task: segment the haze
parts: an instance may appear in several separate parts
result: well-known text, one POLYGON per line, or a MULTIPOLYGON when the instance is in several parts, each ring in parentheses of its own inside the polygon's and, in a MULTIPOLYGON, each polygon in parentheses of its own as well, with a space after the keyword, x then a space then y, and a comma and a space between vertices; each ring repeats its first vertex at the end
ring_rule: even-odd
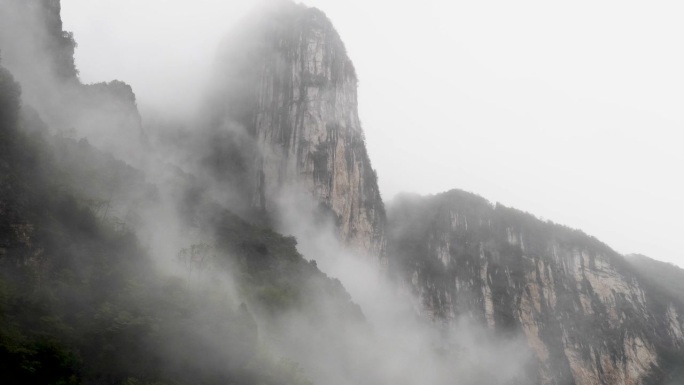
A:
MULTIPOLYGON (((578 1, 562 4, 539 1, 417 2, 307 0, 303 3, 321 8, 331 18, 345 42, 360 79, 359 106, 371 159, 378 172, 381 191, 387 201, 402 190, 429 195, 455 188, 471 191, 487 198, 584 231, 604 241, 621 253, 640 253, 684 266, 684 254, 678 244, 684 216, 683 152, 684 60, 684 5, 674 1, 629 2, 607 1, 578 1)), ((255 1, 105 0, 63 0, 64 29, 73 31, 79 46, 75 55, 83 82, 120 79, 132 84, 145 116, 161 111, 183 117, 193 114, 214 62, 215 49, 234 23, 254 6, 255 1)))

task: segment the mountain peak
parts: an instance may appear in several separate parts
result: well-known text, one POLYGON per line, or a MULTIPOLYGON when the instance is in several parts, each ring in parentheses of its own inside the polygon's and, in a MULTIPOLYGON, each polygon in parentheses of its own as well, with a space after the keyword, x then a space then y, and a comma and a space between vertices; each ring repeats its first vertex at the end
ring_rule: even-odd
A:
MULTIPOLYGON (((218 67, 218 82, 213 101, 215 116, 212 121, 221 127, 218 132, 225 136, 228 131, 246 133, 252 140, 253 146, 241 157, 248 166, 248 196, 252 197, 251 205, 266 212, 277 213, 286 200, 309 200, 315 211, 324 212, 337 228, 341 240, 368 254, 383 255, 385 214, 377 183, 377 176, 371 166, 358 113, 356 72, 339 35, 328 18, 320 10, 288 2, 279 2, 276 6, 264 8, 249 16, 225 43, 218 67)), ((235 147, 228 142, 223 148, 235 147)), ((223 152, 221 145, 216 151, 223 152)))

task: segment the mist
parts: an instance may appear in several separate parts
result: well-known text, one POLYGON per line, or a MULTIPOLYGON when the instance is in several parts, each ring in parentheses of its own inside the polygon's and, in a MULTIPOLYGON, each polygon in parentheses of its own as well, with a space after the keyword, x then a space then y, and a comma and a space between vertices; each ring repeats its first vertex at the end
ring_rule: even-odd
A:
MULTIPOLYGON (((111 261, 126 261, 111 298, 104 294, 93 320, 115 319, 107 334, 131 329, 143 361, 134 364, 114 362, 110 371, 126 367, 127 378, 108 377, 104 382, 135 384, 161 377, 166 381, 220 383, 360 384, 523 384, 540 382, 538 358, 521 330, 492 329, 474 312, 444 318, 422 301, 416 287, 392 273, 390 247, 375 256, 350 244, 339 232, 339 221, 300 180, 278 182, 278 188, 258 194, 264 183, 260 162, 283 149, 263 145, 253 131, 255 101, 262 68, 254 65, 259 55, 270 55, 277 64, 289 61, 261 39, 280 21, 278 13, 292 5, 281 1, 206 1, 191 5, 172 1, 101 1, 63 0, 64 26, 47 23, 41 9, 10 0, 0 0, 0 65, 8 69, 21 87, 20 129, 40 139, 32 150, 45 152, 46 191, 69 195, 88 224, 78 228, 71 250, 76 262, 55 266, 55 277, 88 276, 89 257, 111 245, 111 261), (87 240, 88 228, 100 235, 87 240)), ((491 83, 464 84, 460 74, 450 78, 453 56, 430 72, 421 63, 436 51, 451 46, 453 35, 438 33, 445 25, 429 26, 421 12, 414 38, 397 31, 368 35, 373 49, 358 43, 382 14, 378 9, 360 17, 362 28, 354 32, 349 16, 358 16, 361 5, 350 5, 351 13, 325 1, 331 8, 330 18, 338 25, 360 78, 361 116, 370 152, 384 197, 391 197, 404 189, 427 194, 459 186, 584 229, 622 247, 647 248, 657 257, 677 261, 673 246, 649 247, 625 239, 654 240, 642 224, 605 231, 626 217, 616 215, 633 196, 622 191, 632 172, 645 173, 653 167, 629 157, 640 146, 643 127, 660 123, 662 162, 680 162, 669 131, 681 122, 670 116, 659 120, 630 110, 619 122, 613 117, 625 107, 606 108, 589 115, 572 115, 572 105, 585 112, 591 108, 563 92, 553 93, 543 84, 512 105, 519 80, 495 78, 507 86, 502 90, 491 83), (420 47, 426 34, 439 37, 407 58, 393 44, 420 47), (598 158, 619 139, 622 156, 605 163, 598 158), (417 87, 418 83, 438 84, 446 91, 417 87), (586 213, 607 201, 613 209, 586 213), (551 158, 569 158, 567 162, 539 162, 551 158), (609 175, 622 181, 611 190, 609 175), (597 123, 605 123, 607 129, 594 134, 597 123), (547 92, 554 97, 544 103, 538 99, 547 92), (386 93, 404 95, 403 103, 386 93), (379 48, 392 50, 386 58, 379 48), (482 93, 499 95, 488 100, 482 93)), ((638 198, 653 205, 661 192, 670 189, 654 210, 677 216, 680 205, 669 198, 679 191, 677 182, 668 182, 638 198)), ((416 6, 395 5, 401 16, 387 24, 399 29, 416 6)), ((66 304, 55 306, 60 314, 71 314, 80 295, 75 289, 66 304)), ((665 174, 672 175, 670 165, 649 179, 642 183, 657 186, 665 174)), ((650 216, 646 223, 673 223, 670 217, 650 216)), ((474 68, 479 80, 489 73, 486 66, 474 68)), ((637 205, 631 216, 644 215, 647 206, 637 205)), ((74 340, 87 340, 88 334, 79 330, 74 340)), ((663 234, 677 226, 656 226, 663 234)), ((437 5, 426 6, 432 17, 437 5)))
MULTIPOLYGON (((684 160, 676 147, 681 139, 680 95, 682 55, 667 47, 680 46, 683 33, 677 21, 684 10, 673 2, 660 2, 650 7, 605 0, 596 5, 583 2, 571 6, 542 6, 533 0, 513 6, 500 2, 472 5, 431 2, 418 6, 410 2, 395 2, 390 13, 384 3, 306 1, 325 10, 343 36, 360 76, 360 112, 373 162, 379 173, 381 190, 387 201, 400 192, 432 194, 458 187, 593 234, 624 253, 636 252, 681 265, 683 257, 675 241, 678 232, 671 218, 683 215, 680 201, 684 186, 675 176, 684 160)), ((197 106, 219 42, 254 3, 247 1, 202 1, 188 10, 182 2, 166 1, 94 3, 86 1, 70 0, 65 1, 65 22, 79 39, 78 58, 82 77, 89 82, 121 77, 134 85, 143 110, 162 109, 184 116, 197 106), (126 29, 115 21, 126 18, 126 29)))
MULTIPOLYGON (((32 107, 49 130, 43 134, 52 147, 63 142, 66 150, 55 159, 61 167, 88 178, 81 165, 109 164, 113 174, 78 190, 93 206, 101 221, 133 231, 157 273, 169 281, 167 291, 194 311, 170 327, 185 336, 169 338, 158 346, 161 365, 182 379, 194 369, 219 372, 240 370, 264 349, 268 358, 291 360, 301 365, 304 375, 317 383, 348 384, 363 382, 421 384, 471 383, 524 381, 529 358, 524 341, 519 337, 499 338, 467 319, 435 328, 436 322, 426 318, 417 299, 387 278, 381 264, 348 248, 337 238, 335 226, 317 212, 317 206, 308 194, 282 193, 270 220, 251 209, 250 184, 241 183, 252 169, 241 169, 259 150, 240 121, 240 101, 229 107, 229 115, 219 110, 226 106, 212 103, 214 85, 233 81, 223 78, 207 46, 220 46, 217 38, 195 46, 191 59, 201 64, 173 66, 168 52, 156 53, 164 62, 142 62, 133 68, 130 79, 134 87, 106 79, 102 85, 82 85, 87 70, 101 65, 79 60, 80 78, 73 62, 52 63, 54 56, 52 34, 57 30, 68 53, 77 46, 58 24, 46 27, 44 9, 3 2, 2 44, 3 62, 20 81, 25 108, 32 107), (244 293, 244 284, 235 274, 242 257, 216 233, 224 226, 241 226, 242 220, 220 213, 228 210, 258 224, 273 224, 279 232, 299 238, 298 251, 333 280, 333 292, 350 293, 337 301, 350 301, 350 315, 345 315, 338 302, 331 301, 331 292, 319 292, 315 286, 304 287, 307 304, 274 314, 244 293), (82 99, 91 90, 105 95, 101 105, 92 98, 82 99), (144 116, 137 115, 135 96, 139 98, 144 116), (312 312, 325 314, 323 320, 311 320, 312 312), (141 76, 146 79, 145 87, 135 87, 141 76), (495 364, 501 369, 494 373, 487 369, 495 364), (179 79, 178 72, 188 73, 179 79)), ((234 51, 246 50, 250 41, 229 36, 224 42, 234 51)), ((107 10, 108 17, 125 19, 126 4, 107 10)), ((110 50, 98 60, 117 60, 117 50, 110 50)), ((146 36, 135 44, 145 44, 144 38, 158 45, 160 36, 146 36)), ((181 46, 164 44, 177 55, 185 55, 181 46)), ((163 15, 162 23, 175 23, 179 15, 163 15)), ((126 71, 116 78, 129 81, 126 71)), ((317 280, 328 286, 325 274, 317 280)), ((90 42, 85 34, 82 44, 87 47, 90 42)), ((155 27, 174 34, 162 24, 155 27)), ((202 32, 208 36, 218 36, 218 32, 202 32)), ((125 39, 118 44, 136 46, 125 39)), ((154 29, 145 18, 146 28, 154 29)))
MULTIPOLYGON (((349 373, 325 372, 320 380, 343 384, 369 381, 374 383, 437 384, 474 384, 483 383, 502 384, 535 382, 533 354, 522 335, 507 335, 495 333, 485 327, 474 314, 447 321, 433 315, 410 289, 408 285, 390 277, 385 261, 370 259, 364 254, 356 254, 340 241, 332 221, 322 223, 316 205, 304 194, 295 190, 282 195, 278 203, 280 216, 278 228, 285 233, 295 235, 299 241, 298 248, 306 258, 312 256, 323 272, 340 280, 355 302, 359 304, 366 318, 365 322, 347 324, 338 338, 344 338, 344 344, 352 347, 340 357, 334 356, 332 362, 317 362, 328 358, 309 346, 304 349, 312 355, 301 361, 308 364, 315 356, 314 367, 330 367, 340 371, 340 362, 351 362, 350 366, 360 368, 359 372, 348 369, 349 373)), ((294 336, 307 335, 312 330, 301 330, 294 324, 287 333, 294 336)), ((299 349, 288 347, 291 352, 299 349)))

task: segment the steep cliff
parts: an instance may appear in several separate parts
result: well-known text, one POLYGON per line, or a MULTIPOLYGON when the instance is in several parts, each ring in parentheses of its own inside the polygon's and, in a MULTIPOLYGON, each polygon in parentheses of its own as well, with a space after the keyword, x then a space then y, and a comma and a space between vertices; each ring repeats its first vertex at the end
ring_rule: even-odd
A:
MULTIPOLYGON (((421 350, 411 360, 387 360, 401 334, 386 338, 393 342, 374 351, 377 340, 340 282, 321 274, 315 262, 307 261, 297 252, 295 239, 245 221, 225 208, 236 208, 213 200, 213 183, 179 170, 171 182, 144 196, 144 206, 158 205, 158 192, 164 188, 183 218, 173 218, 180 223, 154 222, 156 228, 184 227, 209 232, 219 255, 199 292, 184 282, 159 276, 149 266, 151 262, 126 222, 113 225, 93 205, 93 196, 111 197, 114 190, 148 189, 138 171, 104 155, 83 141, 22 132, 44 130, 45 125, 21 104, 20 81, 25 104, 32 105, 51 128, 85 138, 127 161, 140 152, 142 129, 132 88, 121 82, 82 85, 72 58, 75 46, 72 36, 61 29, 60 0, 0 0, 0 49, 14 75, 0 67, 0 377, 21 373, 27 383, 56 381, 82 375, 86 383, 106 376, 112 383, 138 382, 136 378, 174 382, 306 383, 286 360, 282 369, 254 352, 264 345, 301 362, 319 383, 330 383, 331 373, 351 379, 348 383, 469 383, 462 370, 452 368, 472 364, 489 379, 490 365, 484 368, 479 355, 449 351, 450 346, 421 350), (248 307, 230 303, 213 273, 227 271, 234 274, 240 300, 248 307), (434 377, 418 372, 419 381, 400 377, 415 365, 444 370, 434 377), (40 381, 35 376, 58 376, 54 381, 40 381)), ((340 38, 323 12, 286 2, 249 18, 225 45, 208 121, 200 141, 206 140, 214 151, 202 160, 252 206, 277 217, 280 209, 305 195, 323 217, 332 218, 342 240, 388 263, 390 273, 420 300, 419 309, 437 323, 456 323, 462 317, 490 327, 495 335, 522 335, 536 357, 537 384, 678 384, 684 373, 684 304, 681 287, 663 284, 661 276, 677 283, 683 274, 643 260, 628 263, 610 248, 578 231, 541 221, 527 214, 457 191, 426 198, 403 196, 392 207, 388 226, 357 112, 357 77, 340 38), (390 234, 389 253, 386 253, 386 231, 390 234)), ((410 335, 414 329, 379 328, 410 335)), ((198 266, 188 266, 188 277, 198 266)))
MULTIPOLYGON (((340 338, 342 325, 364 322, 364 318, 339 281, 329 278, 297 252, 295 240, 265 228, 251 225, 209 199, 183 199, 196 187, 192 178, 179 172, 168 184, 148 185, 145 170, 138 170, 80 140, 51 134, 50 128, 22 98, 20 85, 0 61, 0 383, 7 384, 139 384, 311 384, 293 359, 299 357, 284 347, 278 357, 271 355, 269 343, 284 345, 285 336, 311 355, 315 354, 306 340, 314 334, 328 344, 340 338), (154 245, 149 239, 150 230, 168 233, 175 227, 184 227, 185 232, 203 233, 212 246, 194 244, 178 253, 175 262, 182 265, 185 274, 171 276, 159 269, 160 259, 152 257, 154 245), (146 209, 176 211, 165 206, 160 195, 176 197, 172 204, 184 208, 183 214, 159 217, 147 227, 137 219, 146 209), (136 190, 144 193, 131 209, 133 218, 115 218, 109 205, 123 194, 130 199, 136 190), (301 334, 281 330, 278 316, 285 314, 305 320, 301 334), (212 253, 197 255, 198 248, 212 253)), ((75 85, 82 93, 84 115, 106 107, 114 113, 135 104, 130 86, 116 82, 90 86, 75 85)), ((68 97, 69 88, 64 88, 54 95, 68 97)), ((61 103, 44 95, 42 101, 61 103)))
POLYGON ((278 204, 302 193, 313 198, 321 211, 332 215, 341 238, 355 249, 376 256, 383 255, 385 218, 384 207, 379 193, 375 171, 371 167, 357 110, 357 80, 354 68, 346 53, 344 45, 331 23, 321 11, 287 2, 262 12, 245 22, 226 44, 221 63, 221 79, 214 106, 219 113, 215 120, 227 130, 242 130, 254 140, 252 153, 243 156, 250 167, 249 188, 253 198, 251 204, 266 211, 274 211, 278 204))
POLYGON ((508 333, 523 333, 538 360, 539 381, 543 384, 626 384, 663 383, 682 362, 684 303, 676 296, 665 296, 651 288, 622 257, 601 242, 578 231, 537 219, 528 214, 490 203, 473 194, 455 191, 429 197, 403 196, 389 209, 392 264, 392 271, 416 293, 430 317, 450 321, 461 317, 474 318, 496 330, 508 333))

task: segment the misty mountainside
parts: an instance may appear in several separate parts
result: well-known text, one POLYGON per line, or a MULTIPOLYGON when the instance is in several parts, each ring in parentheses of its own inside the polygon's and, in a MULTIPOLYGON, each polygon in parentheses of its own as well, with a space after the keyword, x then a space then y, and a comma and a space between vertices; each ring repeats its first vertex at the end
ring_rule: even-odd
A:
POLYGON ((231 31, 221 46, 210 86, 198 115, 186 120, 141 115, 133 88, 121 80, 83 85, 74 61, 75 37, 63 30, 59 0, 0 0, 0 381, 4 384, 365 384, 607 384, 679 384, 684 376, 684 302, 681 271, 642 257, 624 258, 593 237, 457 190, 429 197, 401 195, 385 209, 367 150, 357 108, 357 74, 340 37, 324 12, 285 0, 257 9, 231 31))
POLYGON ((68 35, 59 28, 59 1, 2 2, 2 18, 24 17, 24 25, 2 24, 2 61, 16 64, 12 71, 0 68, 0 182, 0 379, 7 384, 44 383, 140 384, 145 383, 260 383, 309 384, 298 363, 285 356, 272 353, 271 345, 284 346, 280 339, 297 337, 281 330, 292 317, 311 335, 334 345, 345 324, 365 324, 363 315, 338 281, 329 278, 297 252, 295 240, 239 218, 218 202, 195 196, 197 179, 168 164, 165 179, 149 175, 150 169, 133 167, 123 161, 137 163, 126 154, 145 144, 136 131, 129 148, 110 147, 93 133, 116 134, 141 127, 126 125, 138 114, 131 88, 117 81, 102 85, 81 85, 74 71, 67 71, 68 79, 61 78, 60 66, 72 67, 74 60, 58 60, 73 54, 73 44, 50 45, 68 35), (11 49, 25 33, 51 49, 35 52, 11 49), (154 244, 156 237, 175 231, 194 235, 164 241, 165 249, 154 244), (36 73, 15 77, 13 71, 28 62, 36 73), (83 124, 83 132, 68 129, 83 124), (86 124, 82 116, 93 116, 86 124))
MULTIPOLYGON (((103 198, 117 198, 116 186, 143 192, 133 197, 140 206, 155 206, 160 197, 154 186, 147 186, 132 168, 84 142, 50 136, 41 122, 20 107, 19 88, 5 68, 0 74, 2 134, 0 215, 0 379, 6 384, 43 383, 279 383, 308 384, 294 361, 273 358, 265 347, 270 335, 278 335, 276 318, 291 309, 305 325, 333 325, 319 330, 338 330, 338 323, 363 321, 363 316, 339 282, 328 278, 296 251, 295 240, 250 224, 226 210, 212 212, 200 225, 207 229, 208 243, 191 244, 168 257, 179 265, 177 276, 161 273, 135 233, 143 221, 132 212, 122 218, 114 217, 116 202, 95 202, 88 194, 107 191, 103 198), (220 274, 225 270, 233 273, 231 283, 220 274)), ((183 212, 197 211, 194 222, 207 210, 197 207, 183 207, 183 212)))
POLYGON ((654 261, 641 256, 633 264, 601 242, 579 231, 538 219, 529 214, 489 202, 473 194, 453 189, 446 193, 425 197, 407 195, 399 196, 389 209, 391 269, 415 293, 429 317, 447 321, 463 317, 475 319, 500 333, 524 333, 537 359, 540 382, 546 384, 643 384, 677 383, 671 378, 684 369, 683 324, 684 299, 681 295, 681 271, 671 273, 654 261), (668 284, 661 279, 665 273, 671 277, 668 284))
POLYGON ((135 96, 130 86, 118 80, 94 84, 82 84, 79 80, 74 58, 76 43, 72 34, 63 30, 60 13, 61 1, 27 0, 1 0, 0 5, 0 23, 3 32, 0 36, 0 46, 3 64, 21 84, 23 99, 27 104, 39 111, 44 120, 48 121, 52 129, 57 130, 70 137, 86 137, 99 148, 131 161, 138 157, 145 139, 142 129, 141 118, 135 103, 135 96))
POLYGON ((678 267, 669 263, 654 260, 643 255, 635 254, 625 256, 628 262, 642 278, 645 284, 647 284, 654 290, 660 291, 664 297, 677 298, 684 302, 684 269, 678 267))
POLYGON ((227 39, 221 51, 216 82, 210 103, 212 124, 220 126, 218 132, 208 136, 217 145, 212 158, 219 174, 227 172, 222 161, 227 149, 243 148, 241 157, 249 171, 245 185, 253 206, 272 212, 284 211, 280 206, 311 197, 322 214, 331 216, 341 238, 358 252, 384 258, 385 241, 384 237, 385 215, 376 176, 367 154, 357 108, 357 76, 341 39, 326 16, 319 10, 286 2, 252 15, 227 39), (237 146, 242 135, 250 137, 250 146, 237 146))

